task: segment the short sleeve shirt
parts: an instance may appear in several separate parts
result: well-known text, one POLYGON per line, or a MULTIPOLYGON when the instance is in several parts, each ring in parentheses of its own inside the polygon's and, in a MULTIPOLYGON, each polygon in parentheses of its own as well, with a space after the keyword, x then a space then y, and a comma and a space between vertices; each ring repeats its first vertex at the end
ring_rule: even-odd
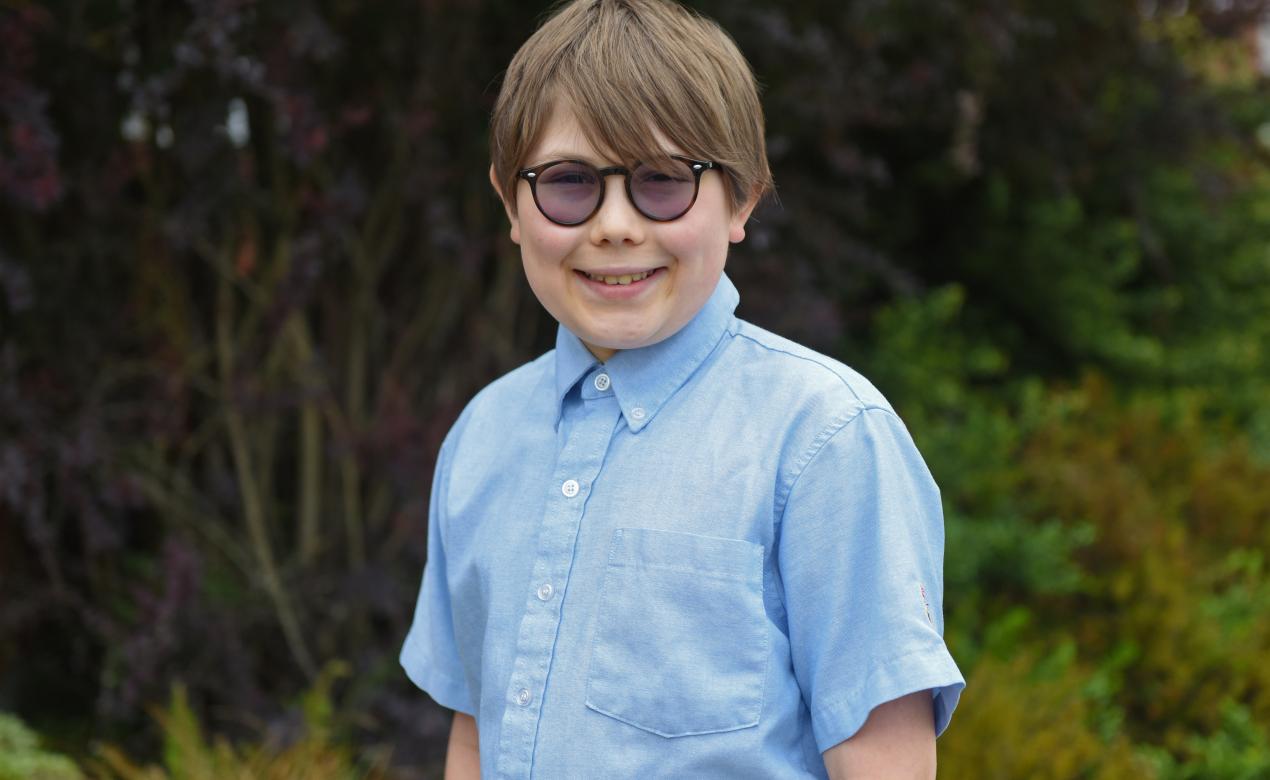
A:
POLYGON ((937 734, 945 729, 965 682, 942 640, 943 525, 939 491, 900 419, 875 387, 845 365, 736 318, 737 290, 724 274, 704 308, 676 335, 648 347, 620 352, 602 364, 563 326, 554 350, 493 382, 470 402, 442 444, 431 493, 426 565, 413 623, 400 658, 409 677, 442 705, 476 717, 483 778, 824 778, 823 751, 855 734, 875 706, 915 691, 931 690, 937 734))

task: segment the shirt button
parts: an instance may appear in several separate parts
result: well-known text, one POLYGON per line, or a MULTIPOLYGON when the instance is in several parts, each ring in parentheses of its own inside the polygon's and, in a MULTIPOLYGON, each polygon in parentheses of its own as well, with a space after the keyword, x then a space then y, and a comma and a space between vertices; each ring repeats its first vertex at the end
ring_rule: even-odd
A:
POLYGON ((645 410, 641 407, 638 406, 631 409, 630 416, 635 420, 642 420, 645 418, 646 414, 645 410))
POLYGON ((520 706, 526 706, 532 701, 532 695, 529 690, 525 688, 521 688, 516 692, 515 699, 520 706))
POLYGON ((597 390, 602 392, 607 390, 610 386, 611 382, 610 378, 606 373, 601 373, 594 378, 594 386, 597 390))
POLYGON ((580 488, 579 483, 575 480, 571 479, 564 482, 561 487, 562 492, 565 497, 570 498, 575 497, 578 493, 580 488))
POLYGON ((553 586, 549 583, 543 583, 538 588, 536 592, 537 597, 542 601, 547 601, 552 597, 553 591, 553 586))

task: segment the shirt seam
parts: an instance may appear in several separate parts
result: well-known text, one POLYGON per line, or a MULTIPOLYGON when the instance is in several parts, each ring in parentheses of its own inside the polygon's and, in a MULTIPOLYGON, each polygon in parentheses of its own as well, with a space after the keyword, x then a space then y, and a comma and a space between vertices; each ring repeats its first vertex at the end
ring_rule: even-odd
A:
MULTIPOLYGON (((549 383, 554 403, 554 429, 558 430, 564 416, 564 404, 571 390, 596 367, 597 361, 590 362, 569 385, 562 390, 557 381, 559 368, 560 352, 559 348, 554 348, 548 353, 553 356, 551 372, 544 372, 543 381, 549 383)), ((603 368, 604 363, 599 363, 599 367, 603 368)))
POLYGON ((738 327, 734 334, 751 342, 769 351, 786 355, 795 359, 810 363, 823 369, 839 380, 858 402, 865 404, 864 400, 848 380, 830 366, 822 362, 761 341, 738 327))
MULTIPOLYGON (((451 437, 447 435, 438 451, 436 467, 439 472, 439 479, 435 480, 435 489, 439 495, 429 497, 430 505, 435 499, 438 515, 436 519, 438 531, 438 537, 441 544, 443 556, 447 541, 449 520, 448 513, 444 511, 444 505, 448 492, 448 484, 450 476, 449 448, 451 447, 451 437)), ((431 558, 432 549, 425 549, 425 561, 431 558)), ((446 592, 448 596, 449 590, 447 582, 446 592)))
POLYGON ((789 498, 800 479, 828 442, 844 429, 868 411, 879 411, 895 417, 895 413, 886 407, 875 405, 865 405, 852 410, 846 418, 838 418, 833 421, 814 439, 809 447, 797 461, 796 472, 788 482, 788 486, 779 493, 776 504, 774 528, 780 528, 783 524, 783 519, 789 498))
MULTIPOLYGON (((817 714, 822 716, 842 714, 851 714, 852 700, 860 696, 861 692, 869 690, 870 684, 881 670, 893 667, 914 656, 929 654, 937 646, 931 646, 915 648, 907 652, 891 657, 879 664, 874 665, 862 683, 854 687, 847 693, 837 697, 827 703, 816 705, 817 714)), ((945 647, 941 641, 939 647, 945 647)), ((867 712, 865 716, 867 721, 867 712)))
MULTIPOLYGON (((725 347, 725 338, 734 334, 730 322, 721 329, 714 341, 708 343, 708 348, 704 349, 690 360, 683 360, 683 364, 691 364, 690 368, 673 379, 665 382, 657 393, 658 399, 655 404, 644 404, 647 415, 642 421, 632 422, 627 415, 626 409, 621 407, 620 398, 618 407, 622 409, 622 416, 630 431, 637 434, 649 425, 652 420, 688 383, 710 360, 720 349, 725 347)), ((730 321, 736 321, 735 315, 730 315, 730 321)))
POLYGON ((628 569, 639 571, 667 571, 690 574, 698 577, 730 581, 749 581, 745 574, 670 565, 641 563, 635 564, 620 562, 610 564, 613 568, 628 569))
POLYGON ((417 653, 418 663, 409 664, 421 674, 426 674, 437 678, 444 683, 453 686, 467 689, 467 681, 451 675, 441 669, 433 654, 412 635, 411 646, 417 653))
MULTIPOLYGON (((414 677, 437 683, 443 688, 442 694, 449 698, 448 694, 454 693, 456 698, 461 698, 468 707, 476 709, 472 694, 465 676, 461 678, 455 677, 442 670, 439 664, 431 652, 417 640, 411 634, 410 645, 416 652, 416 656, 409 661, 401 659, 402 666, 406 668, 413 682, 414 677)), ((434 692, 423 688, 430 696, 434 692)))

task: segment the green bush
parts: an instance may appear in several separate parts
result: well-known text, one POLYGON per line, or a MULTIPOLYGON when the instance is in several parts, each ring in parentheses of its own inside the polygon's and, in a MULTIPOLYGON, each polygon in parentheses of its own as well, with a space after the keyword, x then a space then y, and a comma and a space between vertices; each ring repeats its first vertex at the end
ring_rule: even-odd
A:
POLYGON ((101 746, 93 765, 98 776, 112 780, 349 780, 355 779, 370 780, 383 776, 388 757, 380 756, 367 764, 356 760, 352 749, 336 736, 337 725, 329 689, 336 679, 347 674, 345 666, 333 664, 324 670, 314 687, 303 696, 299 704, 304 727, 302 737, 282 746, 268 741, 260 744, 236 746, 223 737, 207 738, 183 686, 174 686, 169 705, 153 712, 163 734, 163 767, 138 765, 119 748, 109 745, 101 746))
POLYGON ((910 425, 940 485, 946 507, 948 640, 970 683, 960 709, 941 745, 941 761, 952 777, 1244 777, 1261 759, 1270 716, 1270 675, 1262 661, 1270 649, 1270 625, 1262 617, 1270 596, 1270 465, 1260 459, 1237 404, 1224 409, 1225 395, 1201 384, 1172 388, 1122 381, 1117 385, 1095 371, 1073 385, 1008 377, 1003 352, 976 330, 961 288, 949 287, 892 305, 880 318, 868 364, 910 425))
POLYGON ((951 778, 981 778, 985 780, 1044 780, 1153 778, 1152 765, 1136 754, 1130 741, 1118 730, 1106 735, 1097 728, 1096 698, 1087 693, 1092 676, 1067 659, 1049 661, 1018 647, 1007 658, 986 657, 967 672, 967 688, 953 724, 939 742, 939 774, 951 778))
POLYGON ((78 780, 84 776, 70 758, 41 749, 38 735, 27 727, 21 720, 9 714, 0 712, 0 780, 78 780))

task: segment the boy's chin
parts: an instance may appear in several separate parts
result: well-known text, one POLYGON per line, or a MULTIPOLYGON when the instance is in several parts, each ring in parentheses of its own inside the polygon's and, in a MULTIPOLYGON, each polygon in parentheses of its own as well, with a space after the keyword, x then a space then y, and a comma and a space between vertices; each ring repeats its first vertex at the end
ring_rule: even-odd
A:
POLYGON ((650 346, 664 339, 660 334, 651 333, 646 335, 617 337, 610 335, 601 334, 581 335, 580 337, 593 351, 597 349, 609 352, 620 352, 650 346))

